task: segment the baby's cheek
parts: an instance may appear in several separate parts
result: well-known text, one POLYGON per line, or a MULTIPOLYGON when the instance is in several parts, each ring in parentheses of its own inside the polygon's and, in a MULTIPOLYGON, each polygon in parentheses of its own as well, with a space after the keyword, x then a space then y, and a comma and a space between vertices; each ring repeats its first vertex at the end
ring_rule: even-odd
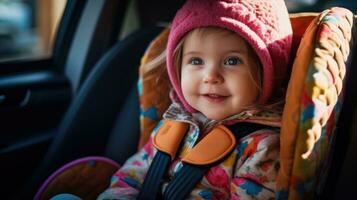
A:
POLYGON ((195 99, 193 94, 195 94, 190 90, 191 89, 186 87, 186 90, 182 90, 183 92, 183 96, 186 101, 190 106, 194 107, 194 99, 195 99))
POLYGON ((189 75, 187 75, 181 78, 181 80, 180 85, 181 83, 181 87, 182 93, 185 95, 183 96, 187 96, 195 91, 195 86, 196 84, 194 83, 194 79, 191 79, 189 75))

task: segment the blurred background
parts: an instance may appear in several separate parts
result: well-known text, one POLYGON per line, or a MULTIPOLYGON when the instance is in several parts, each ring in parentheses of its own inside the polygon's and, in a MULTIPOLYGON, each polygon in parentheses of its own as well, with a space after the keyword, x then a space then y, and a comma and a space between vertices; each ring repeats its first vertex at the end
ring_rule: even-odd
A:
MULTIPOLYGON (((56 28, 60 19, 67 0, 0 0, 0 61, 17 59, 37 59, 40 57, 48 57, 51 53, 53 39, 56 33, 56 28)), ((171 19, 168 18, 173 15, 175 11, 183 1, 145 0, 131 0, 126 15, 123 31, 118 37, 120 38, 124 37, 132 31, 141 26, 148 25, 155 23, 168 23, 171 19), (171 14, 165 14, 157 12, 149 12, 151 7, 155 7, 158 3, 160 5, 167 4, 168 9, 162 12, 171 14), (167 18, 162 19, 162 15, 167 18)), ((348 8, 356 14, 357 8, 357 1, 349 0, 285 0, 290 13, 299 12, 319 12, 326 8, 333 6, 340 6, 348 8)))
POLYGON ((353 0, 285 0, 285 1, 290 12, 316 12, 321 11, 327 8, 334 6, 344 7, 349 9, 355 13, 356 13, 357 9, 357 2, 353 0))
POLYGON ((52 47, 52 42, 58 22, 62 14, 66 1, 67 0, 0 0, 0 60, 16 59, 23 58, 36 58, 48 55, 52 47))

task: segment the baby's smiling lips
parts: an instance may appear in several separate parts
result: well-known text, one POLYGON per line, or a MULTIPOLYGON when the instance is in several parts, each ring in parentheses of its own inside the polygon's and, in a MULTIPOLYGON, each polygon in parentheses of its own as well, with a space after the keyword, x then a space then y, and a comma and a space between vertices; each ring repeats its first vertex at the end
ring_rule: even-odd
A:
POLYGON ((212 93, 209 93, 201 95, 207 100, 212 103, 220 103, 224 101, 228 96, 224 95, 216 94, 212 93))

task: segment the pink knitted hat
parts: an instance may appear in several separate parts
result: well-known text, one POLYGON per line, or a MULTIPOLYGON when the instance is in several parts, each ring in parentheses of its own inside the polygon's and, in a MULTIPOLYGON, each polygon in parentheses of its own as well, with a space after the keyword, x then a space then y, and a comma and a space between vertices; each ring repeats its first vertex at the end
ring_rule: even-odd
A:
POLYGON ((188 0, 176 14, 172 24, 167 46, 167 67, 170 80, 177 96, 186 109, 191 112, 196 112, 185 100, 173 66, 174 50, 182 37, 188 32, 198 27, 213 26, 220 27, 234 31, 248 42, 252 47, 260 59, 263 68, 262 93, 258 101, 260 103, 264 103, 270 98, 274 86, 278 84, 278 80, 283 78, 286 71, 291 47, 292 37, 292 30, 287 9, 283 0, 188 0))

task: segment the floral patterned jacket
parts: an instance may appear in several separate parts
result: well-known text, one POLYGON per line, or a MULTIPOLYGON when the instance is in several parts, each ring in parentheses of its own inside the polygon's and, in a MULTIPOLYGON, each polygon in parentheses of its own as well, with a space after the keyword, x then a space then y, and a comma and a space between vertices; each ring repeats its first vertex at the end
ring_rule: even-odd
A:
MULTIPOLYGON (((275 185, 277 173, 279 166, 279 131, 280 121, 280 115, 276 113, 272 113, 253 111, 246 111, 219 122, 206 119, 202 114, 190 114, 183 111, 178 103, 173 103, 164 114, 164 119, 186 122, 190 124, 189 130, 184 139, 183 144, 178 153, 178 157, 174 159, 169 168, 168 173, 171 177, 181 169, 182 163, 180 158, 190 151, 203 134, 208 132, 215 126, 219 124, 226 125, 239 122, 252 122, 271 126, 271 128, 258 130, 244 137, 237 141, 237 145, 233 152, 222 162, 208 170, 202 179, 191 192, 188 199, 275 199, 275 185)), ((124 165, 113 175, 110 187, 99 196, 98 199, 135 199, 139 192, 150 165, 157 151, 152 143, 152 139, 163 123, 163 119, 153 131, 149 140, 141 150, 126 161, 124 165)), ((162 188, 163 192, 168 183, 164 183, 162 188)))

